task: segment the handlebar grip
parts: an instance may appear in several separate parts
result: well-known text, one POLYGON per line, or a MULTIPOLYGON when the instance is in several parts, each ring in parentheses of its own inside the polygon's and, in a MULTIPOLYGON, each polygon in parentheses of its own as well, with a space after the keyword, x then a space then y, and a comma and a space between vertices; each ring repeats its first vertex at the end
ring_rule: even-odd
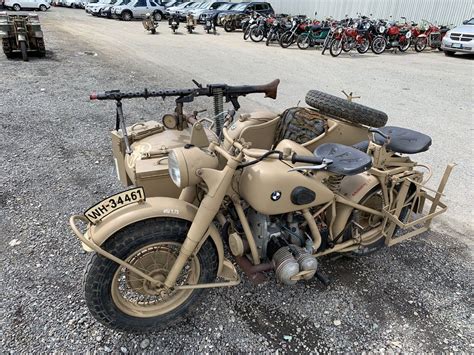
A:
POLYGON ((318 165, 323 163, 323 159, 319 158, 315 156, 305 156, 294 154, 293 153, 291 160, 291 161, 293 164, 298 162, 303 163, 318 165))

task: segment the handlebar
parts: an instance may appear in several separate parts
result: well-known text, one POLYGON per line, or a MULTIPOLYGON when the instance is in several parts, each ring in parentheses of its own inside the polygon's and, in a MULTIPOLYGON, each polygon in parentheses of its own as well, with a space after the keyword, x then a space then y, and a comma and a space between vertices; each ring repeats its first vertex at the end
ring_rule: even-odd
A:
POLYGON ((324 160, 315 156, 305 156, 294 154, 293 154, 291 158, 291 162, 294 164, 299 162, 300 163, 314 164, 315 165, 322 164, 324 160))

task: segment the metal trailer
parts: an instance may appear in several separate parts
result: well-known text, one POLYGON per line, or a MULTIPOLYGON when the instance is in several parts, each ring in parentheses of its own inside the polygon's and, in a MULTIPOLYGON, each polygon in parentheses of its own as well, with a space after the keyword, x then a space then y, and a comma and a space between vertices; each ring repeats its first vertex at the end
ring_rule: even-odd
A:
POLYGON ((0 12, 0 37, 2 41, 2 47, 7 58, 12 58, 17 53, 21 53, 22 59, 27 62, 28 58, 28 53, 33 52, 41 57, 45 56, 46 51, 45 48, 43 34, 38 15, 32 14, 11 15, 4 12, 0 12))

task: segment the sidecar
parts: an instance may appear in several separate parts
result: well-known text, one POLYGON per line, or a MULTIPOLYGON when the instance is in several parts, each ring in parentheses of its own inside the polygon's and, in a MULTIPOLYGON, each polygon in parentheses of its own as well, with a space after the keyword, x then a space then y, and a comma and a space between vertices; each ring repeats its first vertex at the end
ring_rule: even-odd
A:
MULTIPOLYGON (((387 121, 387 116, 382 112, 327 94, 312 90, 307 94, 306 101, 311 107, 296 107, 288 109, 280 114, 264 111, 242 114, 234 120, 229 129, 229 136, 234 139, 243 139, 252 144, 252 148, 271 149, 284 139, 290 139, 312 151, 320 145, 328 142, 352 145, 367 140, 369 126, 382 127, 387 121)), ((118 178, 124 186, 143 186, 147 196, 179 197, 180 191, 169 177, 167 159, 168 153, 171 149, 189 144, 196 126, 190 126, 181 131, 166 128, 163 124, 155 120, 137 123, 127 128, 132 154, 127 154, 121 130, 111 130, 112 147, 118 178)), ((211 128, 207 128, 203 125, 199 125, 204 131, 205 135, 209 141, 219 139, 211 128)))

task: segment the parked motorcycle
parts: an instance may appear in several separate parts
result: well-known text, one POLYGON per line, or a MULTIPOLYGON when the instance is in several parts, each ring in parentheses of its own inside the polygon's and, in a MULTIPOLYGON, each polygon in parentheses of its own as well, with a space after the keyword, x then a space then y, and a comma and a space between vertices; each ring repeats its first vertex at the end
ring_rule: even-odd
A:
POLYGON ((357 24, 355 24, 351 27, 344 28, 340 27, 333 36, 333 39, 330 45, 330 53, 334 58, 340 55, 342 51, 348 52, 355 48, 358 52, 362 54, 367 52, 370 47, 370 42, 369 38, 367 34, 369 26, 365 26, 363 30, 357 30, 357 24))
POLYGON ((287 48, 297 41, 297 39, 300 34, 305 31, 306 27, 311 21, 303 17, 293 17, 291 21, 291 28, 283 34, 281 36, 279 43, 282 48, 287 48))
POLYGON ((152 14, 148 13, 147 13, 142 21, 142 24, 145 29, 146 30, 151 32, 151 34, 156 34, 156 29, 158 28, 159 24, 159 22, 155 20, 155 18, 152 14))
POLYGON ((296 41, 299 48, 304 50, 308 48, 308 47, 312 47, 316 45, 323 45, 331 29, 328 22, 323 22, 325 23, 310 25, 306 26, 305 31, 299 35, 296 41))
MULTIPOLYGON (((224 239, 233 258, 252 281, 260 282, 266 278, 263 272, 273 270, 278 283, 289 286, 315 278, 326 280, 319 267, 318 258, 333 253, 345 253, 354 257, 367 255, 386 246, 392 246, 428 230, 432 219, 448 209, 441 199, 453 165, 448 165, 437 191, 426 187, 425 164, 419 164, 411 159, 411 155, 428 150, 432 139, 422 133, 399 127, 383 127, 385 120, 378 121, 382 113, 312 89, 306 96, 308 107, 300 117, 290 117, 292 122, 312 114, 311 122, 322 116, 322 134, 333 129, 320 113, 338 108, 345 113, 349 107, 364 120, 371 116, 378 129, 347 125, 347 139, 364 130, 369 135, 354 147, 326 140, 313 142, 316 148, 310 150, 290 139, 283 139, 269 149, 253 149, 248 139, 241 138, 236 127, 243 124, 242 135, 253 123, 249 118, 235 121, 232 114, 226 116, 220 140, 207 140, 201 122, 195 122, 189 144, 169 149, 165 158, 173 184, 182 191, 179 198, 147 197, 143 187, 138 186, 109 197, 86 211, 84 215, 71 216, 70 227, 88 252, 93 252, 84 277, 85 300, 92 316, 107 327, 129 331, 146 331, 164 329, 184 317, 208 288, 237 286, 241 280, 235 266, 224 254, 224 239), (84 233, 78 225, 79 221, 87 224, 84 233), (425 210, 424 203, 432 204, 425 210)), ((117 100, 117 114, 123 99, 177 96, 177 109, 170 119, 182 127, 182 104, 197 96, 225 95, 234 105, 239 96, 261 91, 275 99, 277 81, 267 85, 235 87, 216 85, 183 90, 151 90, 127 92, 114 91, 94 94, 92 98, 117 100)), ((148 150, 144 145, 137 148, 140 155, 163 157, 164 152, 148 150)), ((260 119, 256 143, 262 138, 261 129, 271 129, 267 122, 262 124, 260 119)), ((123 118, 118 115, 124 142, 128 140, 123 118)), ((129 152, 130 162, 139 156, 129 152)), ((147 136, 138 129, 135 136, 147 136)))
MULTIPOLYGON (((398 24, 392 21, 393 22, 388 23, 388 26, 384 34, 384 38, 386 42, 386 49, 398 48, 401 52, 405 52, 410 47, 411 43, 411 32, 408 27, 404 24, 398 24)), ((403 16, 402 19, 406 19, 403 16)))
POLYGON ((215 35, 216 33, 215 17, 214 19, 211 15, 207 15, 204 21, 203 29, 209 34, 211 31, 212 30, 215 35))
POLYGON ((264 40, 267 36, 275 20, 275 18, 270 16, 269 17, 265 16, 260 16, 257 20, 256 24, 252 26, 252 27, 250 31, 250 39, 254 42, 260 42, 264 40))
POLYGON ((415 23, 412 33, 412 38, 414 38, 414 47, 416 52, 422 52, 428 46, 433 49, 440 49, 441 47, 442 39, 446 33, 450 29, 446 26, 439 27, 423 19, 423 24, 417 27, 415 23))
POLYGON ((197 21, 195 19, 192 13, 188 13, 188 14, 186 17, 186 27, 189 34, 192 34, 196 26, 197 21))
POLYGON ((285 18, 276 18, 273 22, 268 32, 266 39, 266 46, 268 46, 273 42, 279 42, 281 38, 281 37, 289 28, 288 26, 285 18))
POLYGON ((169 26, 174 34, 175 33, 179 27, 179 16, 176 14, 172 14, 168 20, 169 26))

